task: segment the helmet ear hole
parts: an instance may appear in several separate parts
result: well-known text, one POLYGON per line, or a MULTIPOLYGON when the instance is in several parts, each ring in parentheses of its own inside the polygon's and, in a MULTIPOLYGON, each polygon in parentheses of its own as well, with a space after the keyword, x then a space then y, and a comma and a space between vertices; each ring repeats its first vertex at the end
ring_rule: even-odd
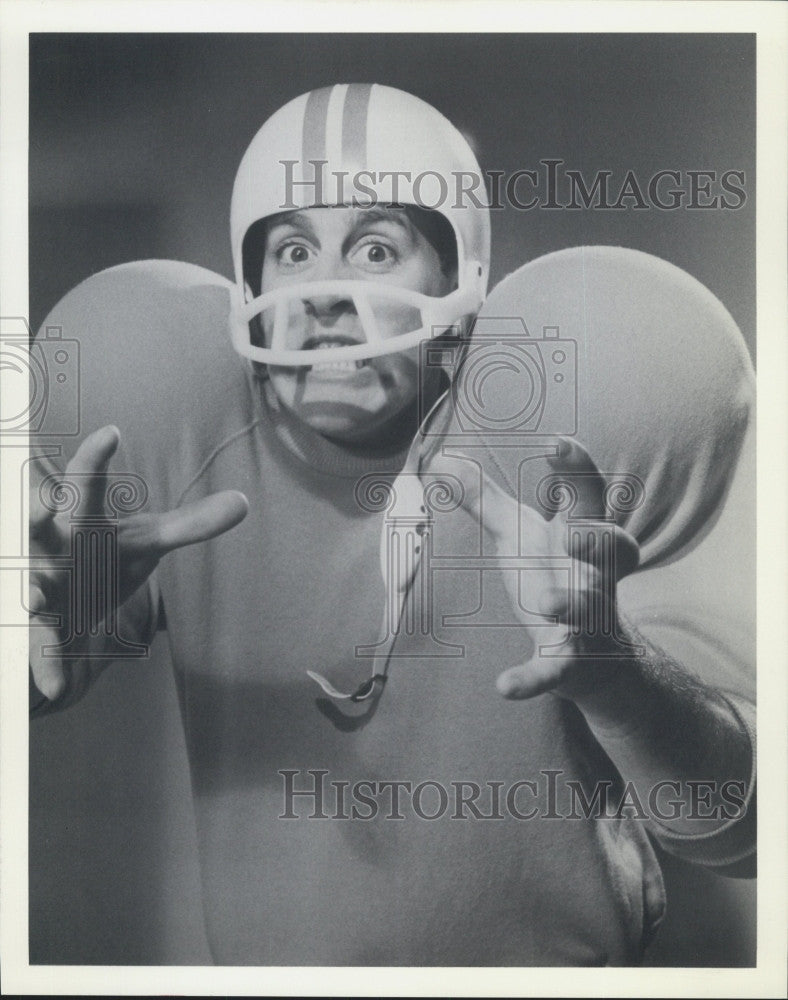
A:
POLYGON ((446 216, 439 211, 414 205, 404 205, 405 211, 410 221, 437 253, 444 276, 452 280, 454 288, 458 279, 459 261, 457 238, 451 222, 446 216))
POLYGON ((257 347, 266 347, 264 327, 261 314, 257 314, 250 319, 249 324, 249 331, 250 343, 257 347))
POLYGON ((260 294, 262 281, 262 270, 265 254, 267 234, 270 220, 265 218, 257 220, 250 225, 242 240, 242 265, 244 289, 251 291, 251 298, 255 298, 260 294))

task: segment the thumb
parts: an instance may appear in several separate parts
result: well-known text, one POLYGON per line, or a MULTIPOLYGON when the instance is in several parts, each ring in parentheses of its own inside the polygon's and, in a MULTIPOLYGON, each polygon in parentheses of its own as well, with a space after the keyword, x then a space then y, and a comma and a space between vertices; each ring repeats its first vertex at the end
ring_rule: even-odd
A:
POLYGON ((200 500, 175 509, 161 515, 156 520, 156 548, 161 556, 180 547, 207 540, 223 533, 239 524, 247 515, 249 508, 248 500, 244 494, 238 491, 220 491, 200 500))
POLYGON ((496 680, 496 688, 503 697, 514 700, 525 700, 552 690, 562 682, 566 659, 562 657, 534 657, 529 663, 511 668, 502 673, 496 680))

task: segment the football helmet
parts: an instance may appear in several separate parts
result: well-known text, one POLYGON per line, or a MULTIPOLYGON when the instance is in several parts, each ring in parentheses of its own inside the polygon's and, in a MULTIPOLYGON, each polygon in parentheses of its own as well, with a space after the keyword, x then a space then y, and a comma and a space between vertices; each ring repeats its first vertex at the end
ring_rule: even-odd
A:
POLYGON ((335 295, 352 300, 365 341, 333 348, 332 362, 360 361, 412 348, 421 341, 441 333, 479 310, 487 291, 490 249, 489 211, 480 167, 467 140, 441 113, 417 97, 387 86, 353 83, 319 89, 297 97, 274 114, 255 135, 239 166, 232 195, 231 234, 235 287, 231 327, 234 346, 246 358, 269 365, 301 367, 314 365, 315 353, 291 341, 311 295, 335 295), (256 296, 245 273, 245 238, 254 224, 283 212, 318 206, 408 205, 436 210, 450 222, 457 243, 457 288, 444 297, 433 297, 375 280, 336 280, 293 283, 256 296), (261 345, 261 326, 269 345, 261 345))

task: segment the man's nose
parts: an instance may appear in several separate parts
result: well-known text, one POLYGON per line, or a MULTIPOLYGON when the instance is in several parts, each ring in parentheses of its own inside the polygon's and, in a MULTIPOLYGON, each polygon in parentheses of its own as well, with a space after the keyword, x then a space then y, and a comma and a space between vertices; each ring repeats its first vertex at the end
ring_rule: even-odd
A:
POLYGON ((354 304, 350 297, 337 295, 312 295, 304 299, 304 304, 307 315, 314 317, 324 326, 331 326, 344 316, 357 314, 354 304))

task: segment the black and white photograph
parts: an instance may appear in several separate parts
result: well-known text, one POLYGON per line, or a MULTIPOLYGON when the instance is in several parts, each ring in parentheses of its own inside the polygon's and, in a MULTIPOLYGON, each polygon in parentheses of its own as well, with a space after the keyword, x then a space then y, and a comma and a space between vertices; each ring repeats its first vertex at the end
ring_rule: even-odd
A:
MULTIPOLYGON (((124 17, 113 31, 83 18, 26 34, 27 309, 6 280, 2 300, 3 636, 28 663, 29 728, 22 745, 26 909, 13 914, 25 934, 29 971, 49 970, 54 993, 75 969, 103 968, 105 991, 124 992, 119 969, 260 969, 256 991, 270 992, 265 970, 414 973, 411 995, 465 995, 474 987, 438 973, 520 971, 501 995, 530 995, 529 971, 583 970, 566 992, 580 997, 601 969, 641 970, 644 984, 672 971, 713 976, 759 973, 776 920, 759 919, 757 887, 785 879, 759 856, 759 827, 784 821, 784 788, 756 799, 756 705, 763 701, 764 620, 756 457, 756 370, 774 367, 763 334, 761 230, 766 199, 761 144, 760 38, 754 27, 684 29, 674 3, 664 30, 592 30, 569 17, 549 30, 529 30, 523 18, 473 31, 442 16, 375 29, 372 4, 356 26, 340 4, 331 31, 293 17, 196 28, 184 3, 165 29, 124 17)), ((299 978, 314 992, 359 992, 342 981, 299 978)), ((783 703, 785 660, 779 649, 770 669, 783 703)))

